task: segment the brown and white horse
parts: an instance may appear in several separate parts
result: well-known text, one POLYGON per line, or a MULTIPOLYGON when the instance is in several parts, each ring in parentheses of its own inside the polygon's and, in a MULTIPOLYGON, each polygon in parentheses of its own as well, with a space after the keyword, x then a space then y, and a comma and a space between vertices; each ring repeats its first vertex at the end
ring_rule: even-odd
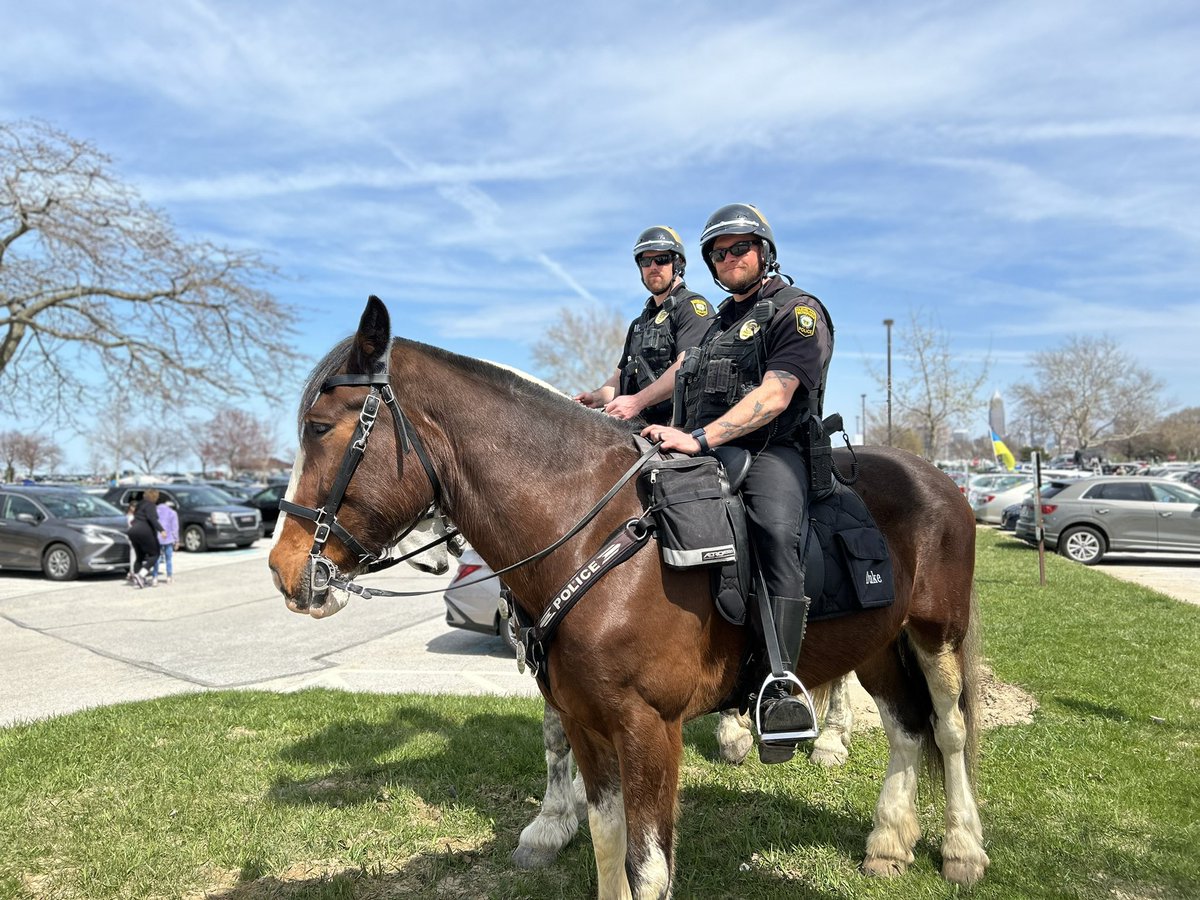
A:
MULTIPOLYGON (((438 504, 494 570, 526 558, 564 534, 637 457, 626 429, 501 369, 391 336, 387 308, 371 297, 355 335, 336 346, 314 372, 302 399, 301 463, 294 500, 315 509, 323 505, 361 432, 369 379, 384 377, 396 405, 379 404, 378 418, 385 422, 401 410, 404 420, 378 430, 333 510, 341 528, 361 545, 386 546, 436 498, 423 458, 439 482, 438 504)), ((889 762, 866 848, 865 872, 898 875, 909 865, 919 833, 916 809, 917 775, 924 755, 943 771, 946 804, 941 873, 955 883, 977 882, 988 865, 971 777, 979 723, 975 714, 977 627, 973 592, 974 520, 952 480, 911 454, 888 448, 861 448, 857 485, 890 547, 898 597, 892 606, 811 624, 797 672, 806 684, 820 684, 853 670, 877 703, 889 743, 889 762)), ((661 898, 671 893, 683 722, 716 709, 734 685, 749 637, 713 610, 706 574, 665 569, 654 551, 645 549, 603 577, 562 622, 549 649, 547 699, 559 712, 585 786, 600 897, 661 898)), ((505 576, 527 615, 536 620, 562 585, 618 526, 642 512, 635 490, 629 484, 580 533, 552 554, 505 576)), ((288 515, 269 564, 291 610, 318 615, 331 596, 328 580, 314 561, 314 529, 308 521, 288 515)), ((338 538, 322 546, 328 564, 352 574, 360 563, 338 538)))

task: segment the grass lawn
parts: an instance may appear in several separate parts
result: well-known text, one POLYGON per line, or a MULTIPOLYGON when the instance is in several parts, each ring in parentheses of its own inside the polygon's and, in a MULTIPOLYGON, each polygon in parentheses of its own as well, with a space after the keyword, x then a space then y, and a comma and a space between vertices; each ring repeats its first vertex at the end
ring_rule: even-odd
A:
MULTIPOLYGON (((389 696, 310 691, 297 694, 214 692, 98 709, 0 731, 0 897, 127 898, 583 898, 595 894, 592 857, 585 830, 550 870, 516 871, 508 859, 544 788, 539 703, 514 698, 389 696)), ((1032 724, 996 728, 982 737, 979 795, 991 868, 976 889, 956 890, 937 876, 942 828, 940 791, 921 787, 922 836, 911 870, 899 880, 873 881, 857 873, 887 757, 880 730, 856 734, 848 766, 827 772, 804 762, 766 768, 753 759, 738 770, 716 762, 710 717, 687 728, 675 896, 690 898, 1086 898, 1167 900, 1200 897, 1200 610, 1055 557, 1048 559, 1049 587, 1038 587, 1036 553, 1013 539, 986 529, 979 534, 977 575, 987 656, 997 678, 1023 687, 1041 704, 1032 724)))

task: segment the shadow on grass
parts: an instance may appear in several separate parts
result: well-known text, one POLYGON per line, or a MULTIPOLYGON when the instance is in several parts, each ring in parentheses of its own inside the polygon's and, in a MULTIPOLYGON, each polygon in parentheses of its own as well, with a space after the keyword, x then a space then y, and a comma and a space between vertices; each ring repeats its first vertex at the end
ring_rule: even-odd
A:
MULTIPOLYGON (((494 842, 419 855, 403 863, 401 871, 378 873, 349 870, 293 882, 264 877, 261 867, 246 863, 243 884, 215 896, 231 898, 286 897, 355 897, 363 878, 371 881, 369 896, 409 896, 432 890, 442 897, 590 896, 595 890, 591 845, 585 834, 577 837, 549 870, 527 874, 508 861, 520 832, 537 812, 528 799, 543 794, 545 774, 541 729, 528 715, 487 713, 455 718, 401 702, 388 722, 353 720, 329 725, 279 751, 282 759, 323 771, 319 776, 298 780, 277 780, 268 793, 277 804, 341 806, 376 803, 404 803, 395 795, 412 792, 427 805, 472 809, 493 824, 494 842), (561 894, 553 891, 554 878, 570 879, 561 894), (584 871, 592 883, 587 889, 579 881, 584 871)), ((798 848, 827 848, 844 861, 847 877, 854 877, 871 827, 870 811, 854 812, 811 804, 795 794, 756 786, 749 771, 745 787, 709 785, 684 787, 680 800, 682 812, 677 828, 677 894, 684 896, 739 897, 795 896, 817 898, 844 896, 808 888, 758 859, 758 854, 791 854, 798 848)), ((712 718, 706 717, 686 728, 685 739, 718 768, 712 718)), ((936 856, 936 848, 922 841, 916 852, 936 856)), ((396 815, 421 815, 419 807, 411 813, 396 809, 396 815)))

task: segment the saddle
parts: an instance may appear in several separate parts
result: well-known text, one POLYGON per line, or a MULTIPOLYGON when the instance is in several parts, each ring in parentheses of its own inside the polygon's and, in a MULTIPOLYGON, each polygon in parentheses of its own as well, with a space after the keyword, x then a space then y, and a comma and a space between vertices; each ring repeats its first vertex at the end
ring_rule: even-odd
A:
MULTIPOLYGON (((805 585, 812 602, 809 612, 809 621, 834 618, 862 610, 885 607, 895 601, 892 565, 886 542, 861 497, 852 489, 834 480, 831 490, 809 501, 809 525, 804 543, 805 585)), ((724 474, 710 492, 690 492, 689 498, 698 493, 719 496, 732 536, 733 560, 709 565, 714 603, 722 616, 733 624, 744 625, 757 582, 756 564, 748 533, 745 508, 738 490, 754 461, 750 452, 742 448, 723 446, 712 450, 724 474)), ((668 565, 684 556, 679 550, 666 551, 662 539, 667 531, 659 521, 660 548, 668 565)), ((646 464, 647 471, 662 463, 651 462, 646 464)))

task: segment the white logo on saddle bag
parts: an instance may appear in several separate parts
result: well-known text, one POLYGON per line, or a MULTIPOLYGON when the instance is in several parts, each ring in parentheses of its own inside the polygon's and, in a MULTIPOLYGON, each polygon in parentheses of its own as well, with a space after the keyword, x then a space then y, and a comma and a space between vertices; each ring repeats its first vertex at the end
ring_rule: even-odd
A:
POLYGON ((869 570, 866 572, 865 583, 868 584, 881 584, 883 580, 881 575, 869 570))

